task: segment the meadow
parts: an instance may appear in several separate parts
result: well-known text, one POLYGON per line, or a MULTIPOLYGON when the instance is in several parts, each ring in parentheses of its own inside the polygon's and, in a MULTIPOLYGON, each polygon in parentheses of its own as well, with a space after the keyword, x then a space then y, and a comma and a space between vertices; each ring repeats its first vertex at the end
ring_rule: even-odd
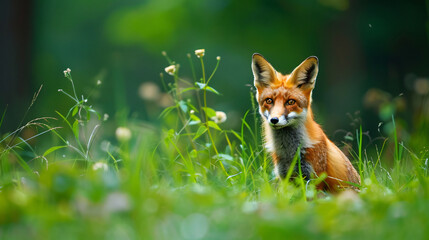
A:
MULTIPOLYGON (((206 66, 203 50, 188 55, 189 63, 176 63, 164 52, 168 65, 160 76, 164 104, 157 123, 147 123, 119 111, 114 117, 99 113, 90 97, 82 96, 78 90, 83 86, 75 86, 70 69, 65 69, 63 81, 69 81, 69 89, 59 89, 59 101, 72 102, 67 113, 53 110, 53 117, 41 117, 29 121, 24 118, 16 131, 0 134, 0 239, 304 239, 427 239, 429 235, 429 184, 428 167, 429 149, 419 139, 428 140, 425 128, 415 131, 406 142, 396 127, 397 117, 393 114, 388 116, 391 121, 392 133, 375 141, 368 141, 362 126, 358 125, 339 145, 347 145, 347 154, 360 174, 362 182, 358 192, 347 190, 335 195, 315 190, 315 185, 326 176, 305 181, 300 177, 278 181, 273 174, 271 159, 264 150, 261 142, 260 121, 253 91, 248 93, 252 106, 241 119, 239 130, 225 129, 222 125, 228 115, 207 105, 207 98, 221 97, 219 92, 210 85, 216 78, 216 72, 222 60, 217 56, 215 66, 206 66), (184 79, 180 74, 181 67, 189 67, 193 75, 184 79), (112 129, 112 117, 119 125, 112 129), (31 135, 23 134, 32 128, 31 135)), ((152 102, 161 102, 148 85, 145 94, 149 112, 152 102)), ((37 92, 30 106, 22 112, 31 111, 32 104, 37 104, 37 92)), ((6 109, 2 112, 1 124, 10 110, 6 109)))

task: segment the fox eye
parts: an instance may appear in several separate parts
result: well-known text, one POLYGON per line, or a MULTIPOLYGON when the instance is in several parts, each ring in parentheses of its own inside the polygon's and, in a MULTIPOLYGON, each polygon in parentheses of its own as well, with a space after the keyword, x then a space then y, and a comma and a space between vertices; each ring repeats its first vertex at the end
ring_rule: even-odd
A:
POLYGON ((295 104, 296 101, 292 99, 290 99, 287 101, 287 105, 291 105, 295 104))
POLYGON ((272 104, 273 102, 274 101, 270 98, 268 98, 264 101, 268 104, 272 104))

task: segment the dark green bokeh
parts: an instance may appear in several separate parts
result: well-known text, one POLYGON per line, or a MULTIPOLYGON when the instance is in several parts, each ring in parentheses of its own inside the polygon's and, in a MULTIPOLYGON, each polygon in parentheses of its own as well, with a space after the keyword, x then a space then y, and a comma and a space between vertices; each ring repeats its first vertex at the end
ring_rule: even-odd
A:
MULTIPOLYGON (((164 50, 181 65, 181 76, 191 77, 186 54, 200 48, 206 48, 206 61, 209 68, 214 66, 216 56, 222 56, 221 64, 213 82, 213 87, 221 92, 222 96, 212 96, 209 100, 213 108, 230 113, 229 124, 236 126, 244 112, 250 108, 249 89, 253 79, 250 66, 251 56, 255 51, 263 54, 279 72, 288 73, 304 59, 311 55, 319 56, 320 70, 316 89, 313 95, 316 118, 324 127, 329 135, 341 139, 345 134, 334 135, 336 130, 353 131, 352 121, 347 115, 362 118, 364 129, 370 129, 375 136, 379 121, 387 121, 382 115, 400 114, 404 120, 402 124, 409 131, 414 131, 418 122, 427 129, 427 114, 416 105, 420 100, 414 89, 415 81, 429 75, 428 60, 428 43, 426 30, 427 14, 424 1, 364 1, 330 0, 293 1, 183 0, 120 1, 116 0, 90 1, 79 0, 62 2, 47 0, 32 3, 30 19, 30 47, 27 54, 32 57, 28 67, 28 79, 1 79, 5 82, 18 81, 26 83, 26 97, 3 99, 2 108, 9 103, 9 108, 2 132, 16 128, 17 119, 21 118, 33 93, 43 84, 43 89, 28 118, 42 116, 53 116, 55 110, 66 111, 71 103, 56 90, 71 87, 61 72, 69 66, 79 92, 84 92, 100 112, 115 116, 118 112, 146 121, 157 121, 156 117, 148 115, 147 105, 152 103, 143 101, 138 94, 138 87, 144 82, 154 82, 160 86, 159 74, 168 64, 160 52, 164 50), (364 94, 373 87, 387 92, 387 103, 403 92, 404 109, 393 104, 374 107, 376 111, 370 109, 372 103, 369 99, 369 108, 364 106, 364 94), (102 80, 103 84, 96 88, 96 80, 102 80)), ((2 94, 16 90, 1 88, 2 94)))

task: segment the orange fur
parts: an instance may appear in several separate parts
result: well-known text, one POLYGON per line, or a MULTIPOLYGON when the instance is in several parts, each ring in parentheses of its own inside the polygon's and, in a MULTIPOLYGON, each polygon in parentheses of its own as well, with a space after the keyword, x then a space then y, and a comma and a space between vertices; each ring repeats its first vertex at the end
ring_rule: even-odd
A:
POLYGON ((301 155, 304 170, 309 171, 318 176, 325 172, 328 176, 317 188, 335 192, 342 188, 351 186, 346 182, 360 184, 360 177, 348 159, 340 149, 328 139, 320 126, 314 120, 311 108, 311 93, 314 88, 318 71, 318 60, 314 57, 309 57, 293 70, 291 74, 284 75, 278 72, 259 54, 254 54, 252 64, 257 92, 257 98, 263 121, 264 136, 267 149, 271 154, 278 175, 284 178, 284 173, 295 151, 301 146, 301 155))

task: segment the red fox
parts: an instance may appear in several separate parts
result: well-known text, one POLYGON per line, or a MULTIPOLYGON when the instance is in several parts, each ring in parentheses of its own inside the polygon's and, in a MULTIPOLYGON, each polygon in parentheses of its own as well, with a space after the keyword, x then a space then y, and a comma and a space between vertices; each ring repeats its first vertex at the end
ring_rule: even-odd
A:
MULTIPOLYGON (((342 188, 350 187, 349 183, 360 184, 360 176, 348 159, 338 147, 328 139, 320 126, 315 122, 311 108, 312 92, 315 86, 318 69, 318 57, 312 56, 307 58, 289 74, 284 75, 276 71, 262 55, 255 53, 252 59, 252 67, 254 78, 254 84, 257 90, 256 98, 259 104, 259 110, 263 120, 265 147, 271 154, 273 160, 276 177, 285 178, 291 163, 300 146, 301 171, 304 178, 309 180, 312 174, 319 176, 323 173, 327 173, 327 178, 316 187, 331 192, 336 192, 342 188)), ((299 170, 297 163, 295 171, 299 170)))

